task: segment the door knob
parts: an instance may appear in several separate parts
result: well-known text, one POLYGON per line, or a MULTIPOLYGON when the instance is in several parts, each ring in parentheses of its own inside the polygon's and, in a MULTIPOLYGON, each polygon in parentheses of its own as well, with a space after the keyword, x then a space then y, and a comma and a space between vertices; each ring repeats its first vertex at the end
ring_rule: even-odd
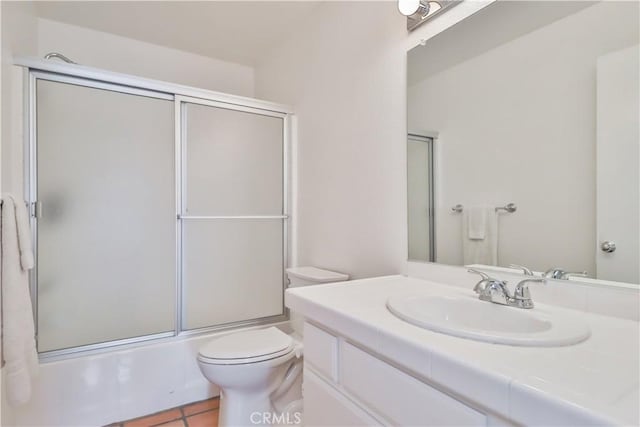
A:
POLYGON ((616 248, 616 246, 615 242, 611 241, 603 241, 600 246, 602 251, 606 253, 610 253, 615 252, 616 248))

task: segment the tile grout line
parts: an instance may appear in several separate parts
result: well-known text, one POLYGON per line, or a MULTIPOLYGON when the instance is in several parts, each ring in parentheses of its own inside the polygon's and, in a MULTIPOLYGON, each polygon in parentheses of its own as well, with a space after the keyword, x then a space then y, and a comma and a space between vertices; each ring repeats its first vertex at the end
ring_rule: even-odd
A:
POLYGON ((185 404, 180 406, 167 409, 154 413, 140 417, 115 423, 110 427, 125 427, 126 423, 136 420, 141 420, 159 414, 177 409, 180 413, 180 417, 160 423, 151 425, 150 427, 160 427, 166 424, 180 420, 183 422, 183 427, 188 427, 189 423, 187 419, 192 416, 199 415, 208 412, 213 412, 215 411, 219 413, 219 396, 185 404), (187 415, 184 408, 200 403, 214 400, 218 400, 218 406, 214 408, 209 408, 187 415))
POLYGON ((181 415, 179 418, 172 419, 167 421, 164 421, 161 423, 151 425, 150 427, 158 427, 178 420, 182 420, 185 418, 182 415, 182 411, 181 413, 180 411, 181 415))
POLYGON ((183 427, 188 427, 187 418, 184 409, 186 405, 182 405, 180 408, 180 411, 182 415, 182 421, 183 427))
POLYGON ((206 409, 199 412, 195 412, 188 415, 185 414, 184 416, 185 418, 211 411, 219 411, 219 408, 208 408, 210 409, 206 409))
POLYGON ((157 424, 150 426, 153 427, 160 427, 166 424, 174 422, 180 420, 183 422, 183 426, 187 426, 186 417, 184 411, 184 406, 186 406, 189 404, 169 409, 167 410, 169 411, 174 409, 178 409, 180 414, 180 417, 167 421, 157 424))

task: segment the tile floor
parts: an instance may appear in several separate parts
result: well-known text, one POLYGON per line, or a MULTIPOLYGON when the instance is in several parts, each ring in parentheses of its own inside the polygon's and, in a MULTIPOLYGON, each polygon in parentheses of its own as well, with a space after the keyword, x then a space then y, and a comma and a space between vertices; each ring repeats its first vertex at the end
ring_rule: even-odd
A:
POLYGON ((142 417, 109 425, 108 427, 189 427, 217 427, 218 423, 218 419, 219 397, 210 399, 185 405, 142 417))

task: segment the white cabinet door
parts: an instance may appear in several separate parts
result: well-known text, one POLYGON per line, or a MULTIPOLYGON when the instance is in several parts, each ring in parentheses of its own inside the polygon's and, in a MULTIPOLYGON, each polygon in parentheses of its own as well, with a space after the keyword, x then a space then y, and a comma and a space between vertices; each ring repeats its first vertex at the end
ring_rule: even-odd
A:
POLYGON ((321 426, 376 426, 381 425, 360 408, 323 380, 305 367, 304 372, 303 395, 304 393, 304 427, 321 426))
POLYGON ((598 59, 597 68, 597 229, 598 243, 596 260, 597 270, 597 278, 634 283, 640 283, 640 208, 639 204, 640 182, 640 136, 638 127, 639 109, 639 64, 638 45, 605 55, 598 59), (617 249, 613 252, 605 252, 600 248, 603 242, 614 242, 617 249))
POLYGON ((337 382, 338 338, 323 330, 305 321, 304 326, 304 349, 305 363, 312 365, 316 371, 332 381, 337 382))
POLYGON ((432 387, 357 348, 345 342, 342 347, 340 365, 340 381, 342 386, 359 401, 390 421, 393 426, 485 426, 487 422, 486 416, 432 387))

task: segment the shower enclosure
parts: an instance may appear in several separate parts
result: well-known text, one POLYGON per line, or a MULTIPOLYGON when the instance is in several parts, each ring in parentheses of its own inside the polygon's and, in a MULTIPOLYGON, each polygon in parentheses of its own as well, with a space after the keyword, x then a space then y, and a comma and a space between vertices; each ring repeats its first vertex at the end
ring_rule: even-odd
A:
POLYGON ((283 297, 288 250, 288 158, 290 109, 280 105, 70 65, 31 60, 22 65, 29 67, 29 135, 27 147, 27 192, 37 253, 37 267, 30 278, 37 329, 38 352, 44 357, 129 343, 286 319, 283 297))

